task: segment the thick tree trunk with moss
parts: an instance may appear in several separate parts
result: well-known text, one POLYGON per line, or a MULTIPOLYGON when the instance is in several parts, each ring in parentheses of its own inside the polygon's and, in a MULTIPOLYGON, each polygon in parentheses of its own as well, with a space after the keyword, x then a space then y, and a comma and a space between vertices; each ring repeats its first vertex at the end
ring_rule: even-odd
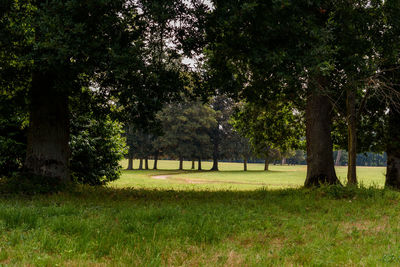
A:
POLYGON ((348 185, 357 185, 356 166, 357 152, 356 148, 357 142, 356 123, 356 102, 355 104, 356 99, 355 92, 352 88, 347 88, 347 96, 346 105, 347 109, 348 139, 348 173, 347 175, 348 185))
POLYGON ((198 170, 202 170, 201 161, 200 157, 198 160, 198 170))
POLYGON ((26 157, 24 167, 28 175, 34 175, 48 177, 56 179, 61 183, 65 183, 70 181, 69 161, 70 156, 69 141, 69 117, 68 96, 54 89, 54 78, 50 75, 39 73, 34 73, 32 80, 32 87, 30 93, 30 123, 28 131, 27 148, 26 157))
POLYGON ((127 170, 133 170, 133 158, 129 156, 128 161, 128 165, 127 170))
POLYGON ((244 163, 243 168, 244 166, 244 171, 247 171, 247 166, 248 158, 246 157, 244 157, 244 163))
POLYGON ((307 175, 305 183, 306 187, 318 186, 322 184, 341 184, 335 173, 333 155, 333 148, 331 136, 331 119, 332 105, 328 96, 316 93, 312 93, 307 97, 306 110, 306 131, 307 153, 307 175))
POLYGON ((398 112, 393 108, 390 109, 389 116, 388 134, 387 147, 387 164, 386 179, 385 186, 399 190, 400 190, 400 126, 400 112, 398 112))

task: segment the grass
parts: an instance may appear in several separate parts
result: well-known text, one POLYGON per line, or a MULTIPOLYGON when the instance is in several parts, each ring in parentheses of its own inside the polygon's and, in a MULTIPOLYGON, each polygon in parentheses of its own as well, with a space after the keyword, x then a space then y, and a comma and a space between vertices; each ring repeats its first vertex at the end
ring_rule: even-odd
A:
MULTIPOLYGON (((243 164, 239 163, 219 163, 220 172, 210 171, 199 171, 190 170, 191 166, 191 162, 184 162, 184 167, 185 171, 176 171, 179 164, 177 161, 160 161, 158 171, 123 171, 122 178, 110 184, 110 186, 118 188, 136 187, 152 189, 153 188, 191 190, 253 190, 263 188, 273 189, 298 188, 303 185, 306 175, 306 166, 299 165, 295 166, 290 166, 270 165, 270 170, 265 173, 263 164, 248 164, 248 172, 243 172, 243 164), (167 176, 166 179, 151 179, 155 176, 167 176)), ((365 186, 372 186, 380 188, 384 186, 385 167, 358 167, 358 178, 361 184, 365 186)), ((347 167, 336 167, 338 178, 345 184, 347 172, 347 167)), ((212 166, 212 162, 203 162, 202 166, 205 170, 209 170, 212 166)), ((128 163, 125 161, 122 164, 125 169, 128 163)), ((138 162, 134 161, 134 167, 138 168, 138 162)), ((150 160, 150 168, 154 165, 150 160)))
MULTIPOLYGON (((167 179, 155 179, 150 176, 176 173, 174 162, 161 161, 161 171, 125 171, 122 178, 106 188, 80 187, 70 192, 43 196, 0 195, 0 266, 247 266, 290 266, 294 265, 321 266, 376 266, 389 265, 398 266, 400 262, 400 193, 376 188, 346 188, 332 187, 313 190, 287 188, 282 190, 285 181, 274 180, 277 175, 290 180, 290 184, 300 185, 304 179, 304 170, 292 171, 299 166, 290 167, 272 166, 271 176, 257 170, 261 165, 251 165, 248 173, 239 172, 236 164, 223 164, 221 174, 210 172, 187 172, 173 175, 167 179), (276 190, 267 190, 264 186, 249 184, 230 184, 223 181, 235 180, 276 184, 276 190), (216 180, 220 182, 192 184, 175 178, 216 180), (126 186, 135 188, 121 188, 126 186)), ((365 183, 381 185, 383 178, 381 168, 360 169, 360 176, 364 173, 365 183)))

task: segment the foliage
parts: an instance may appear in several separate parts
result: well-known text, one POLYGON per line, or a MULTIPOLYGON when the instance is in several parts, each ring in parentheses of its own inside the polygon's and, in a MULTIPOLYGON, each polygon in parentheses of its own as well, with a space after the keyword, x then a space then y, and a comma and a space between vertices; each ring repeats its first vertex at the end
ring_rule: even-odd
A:
POLYGON ((12 176, 20 169, 24 160, 26 147, 26 139, 25 132, 27 117, 24 111, 13 106, 15 99, 11 98, 6 95, 0 95, 0 177, 5 176, 12 176))
POLYGON ((108 118, 100 120, 96 120, 87 115, 77 117, 72 119, 71 130, 71 138, 70 145, 72 153, 70 163, 71 173, 73 180, 79 183, 93 185, 102 185, 119 178, 121 167, 119 163, 126 153, 125 143, 125 139, 121 137, 122 131, 122 127, 119 123, 112 121, 108 118))
MULTIPOLYGON (((101 184, 117 179, 120 174, 120 169, 119 162, 122 158, 125 152, 125 141, 121 136, 121 127, 119 123, 111 121, 109 117, 102 115, 104 107, 96 105, 92 95, 87 92, 81 98, 71 101, 72 118, 70 119, 71 129, 71 135, 70 139, 71 151, 70 167, 76 182, 94 185, 101 184), (91 112, 87 112, 86 109, 91 109, 91 112)), ((22 110, 14 109, 10 109, 10 99, 3 99, 0 114, 6 117, 1 117, 0 130, 1 128, 0 144, 2 148, 0 151, 0 176, 14 177, 16 184, 21 184, 21 188, 26 187, 23 191, 42 191, 51 190, 45 186, 51 187, 51 182, 43 180, 43 185, 40 185, 38 177, 31 177, 35 182, 29 186, 29 178, 21 174, 21 170, 26 151, 26 141, 25 130, 27 123, 27 113, 22 110), (39 188, 36 190, 29 188, 35 186, 39 188), (22 184, 26 178, 26 186, 22 184)))
POLYGON ((137 158, 142 159, 153 155, 156 150, 157 146, 157 138, 156 134, 148 132, 147 129, 135 128, 132 124, 127 127, 125 131, 126 141, 128 148, 128 154, 127 154, 129 158, 137 158))
POLYGON ((304 135, 303 122, 299 111, 290 106, 283 103, 269 103, 263 106, 251 103, 244 103, 235 111, 232 122, 235 128, 242 134, 248 138, 253 149, 258 156, 267 158, 271 155, 272 157, 272 150, 277 150, 285 153, 291 149, 295 149, 300 147, 302 139, 304 135))
POLYGON ((158 119, 161 123, 162 127, 163 135, 156 141, 159 145, 164 154, 172 155, 178 158, 201 159, 206 159, 211 157, 212 148, 211 144, 210 135, 211 130, 215 127, 216 123, 215 112, 209 107, 198 101, 190 102, 187 101, 179 103, 173 103, 165 107, 158 115, 158 119))

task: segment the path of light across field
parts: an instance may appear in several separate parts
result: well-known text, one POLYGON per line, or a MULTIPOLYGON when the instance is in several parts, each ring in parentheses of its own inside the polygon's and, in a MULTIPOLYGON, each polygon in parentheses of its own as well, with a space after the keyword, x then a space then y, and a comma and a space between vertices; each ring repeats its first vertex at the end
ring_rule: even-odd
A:
MULTIPOLYGON (((253 190, 259 188, 267 188, 271 189, 286 188, 294 188, 302 186, 304 182, 306 174, 306 166, 302 165, 290 166, 270 165, 270 170, 267 172, 263 171, 264 164, 248 164, 248 172, 243 172, 243 163, 228 163, 222 162, 219 164, 220 172, 210 171, 206 171, 211 168, 212 162, 202 162, 203 171, 198 171, 190 170, 191 162, 184 162, 184 171, 177 170, 179 163, 176 161, 163 160, 159 161, 158 170, 140 170, 126 171, 124 170, 120 179, 110 184, 110 186, 115 187, 155 188, 164 189, 205 190, 253 190)), ((358 167, 358 176, 360 183, 366 186, 372 186, 383 187, 384 183, 385 167, 358 167)), ((336 167, 337 174, 342 181, 345 182, 347 167, 336 167)), ((134 168, 138 168, 138 161, 134 161, 134 168)), ((122 164, 125 170, 127 164, 125 160, 122 164)), ((150 167, 153 168, 153 161, 150 161, 150 167)))

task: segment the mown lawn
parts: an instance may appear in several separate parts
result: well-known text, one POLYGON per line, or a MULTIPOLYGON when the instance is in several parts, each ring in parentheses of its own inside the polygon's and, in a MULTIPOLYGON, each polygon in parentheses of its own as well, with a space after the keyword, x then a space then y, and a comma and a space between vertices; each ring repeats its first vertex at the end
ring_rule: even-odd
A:
MULTIPOLYGON (((250 186, 242 184, 210 183, 188 184, 181 180, 165 179, 156 179, 149 177, 175 171, 161 170, 153 173, 146 171, 124 172, 124 178, 107 188, 95 188, 81 187, 69 192, 43 196, 26 196, 6 195, 0 196, 0 266, 191 266, 290 266, 294 265, 349 266, 400 265, 400 193, 376 188, 351 189, 334 187, 315 190, 297 189, 284 189, 268 190, 260 186, 253 190, 249 187, 239 191, 239 186, 250 186), (134 188, 122 189, 123 182, 134 188), (147 187, 141 188, 137 185, 147 183, 147 187), (227 190, 225 186, 234 186, 227 190)), ((213 173, 193 173, 184 173, 191 179, 250 179, 251 175, 237 172, 237 176, 220 177, 213 173)), ((262 172, 250 172, 256 181, 269 179, 262 172)), ((364 173, 380 173, 383 169, 370 169, 364 173)), ((297 173, 292 170, 296 166, 285 169, 287 173, 297 173)), ((382 181, 371 175, 368 181, 382 181)))
MULTIPOLYGON (((270 170, 265 173, 263 164, 248 164, 248 172, 243 172, 243 164, 239 163, 225 163, 223 162, 219 164, 220 172, 208 171, 203 171, 199 172, 191 169, 191 162, 184 162, 184 171, 177 171, 179 163, 176 161, 166 161, 160 161, 158 166, 160 170, 140 171, 136 170, 132 171, 124 171, 122 177, 109 185, 118 188, 124 188, 128 187, 176 189, 189 190, 251 190, 263 188, 272 189, 297 188, 303 186, 306 175, 306 166, 299 165, 295 166, 290 166, 270 165, 270 170)), ((358 167, 358 178, 361 184, 365 186, 373 186, 381 189, 384 185, 386 167, 358 167)), ((336 167, 338 177, 345 183, 347 172, 347 167, 336 167)), ((203 162, 202 166, 205 170, 209 170, 212 166, 212 162, 203 162)), ((138 168, 138 161, 134 161, 134 167, 138 168)), ((128 163, 124 161, 122 165, 125 169, 128 163)), ((150 160, 150 168, 154 165, 150 160)))

